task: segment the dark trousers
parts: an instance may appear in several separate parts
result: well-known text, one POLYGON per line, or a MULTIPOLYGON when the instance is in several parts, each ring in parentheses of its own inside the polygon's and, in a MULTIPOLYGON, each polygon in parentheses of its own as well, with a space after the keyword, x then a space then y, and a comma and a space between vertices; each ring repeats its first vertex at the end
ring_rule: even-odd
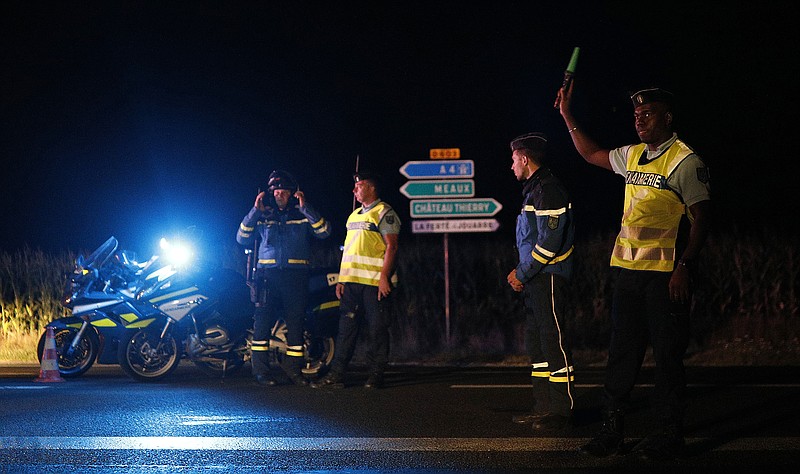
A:
POLYGON ((296 348, 302 353, 303 339, 303 328, 305 313, 305 307, 308 297, 308 282, 309 274, 307 269, 258 269, 255 280, 254 297, 255 308, 254 317, 254 329, 252 349, 252 371, 254 375, 266 374, 269 370, 269 357, 268 353, 270 336, 276 321, 281 319, 285 321, 287 329, 286 337, 288 346, 296 348))
POLYGON ((655 364, 655 386, 652 406, 663 423, 681 425, 685 406, 685 390, 686 384, 683 358, 689 341, 689 305, 670 302, 668 286, 671 274, 667 272, 619 270, 612 303, 612 328, 604 395, 606 407, 610 410, 625 410, 641 367, 648 343, 652 345, 655 364))
POLYGON ((354 352, 361 329, 366 327, 369 345, 366 352, 367 362, 372 373, 382 375, 388 363, 389 346, 390 306, 390 297, 377 299, 378 287, 356 283, 344 283, 344 290, 340 303, 340 316, 335 355, 332 363, 331 372, 341 374, 345 372, 354 352))
POLYGON ((547 273, 540 273, 525 284, 523 291, 525 305, 526 319, 525 346, 532 365, 531 379, 534 393, 534 413, 548 413, 569 416, 573 406, 573 377, 571 343, 567 336, 565 308, 568 280, 560 276, 547 273))

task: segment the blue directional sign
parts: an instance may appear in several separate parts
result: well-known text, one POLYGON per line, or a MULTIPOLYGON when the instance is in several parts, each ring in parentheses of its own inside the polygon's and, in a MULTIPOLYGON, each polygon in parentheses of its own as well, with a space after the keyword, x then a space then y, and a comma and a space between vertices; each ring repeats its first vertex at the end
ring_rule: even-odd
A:
POLYGON ((473 197, 475 193, 474 190, 474 181, 471 179, 454 179, 452 180, 414 180, 406 182, 400 189, 400 192, 409 198, 434 198, 457 197, 473 197))
POLYGON ((502 206, 499 202, 492 198, 473 198, 471 199, 445 199, 413 200, 410 204, 410 215, 414 218, 439 217, 488 217, 493 216, 501 210, 502 206))
POLYGON ((427 161, 410 161, 405 163, 399 170, 406 178, 413 179, 440 179, 463 178, 470 178, 474 177, 474 162, 471 160, 431 160, 427 161))

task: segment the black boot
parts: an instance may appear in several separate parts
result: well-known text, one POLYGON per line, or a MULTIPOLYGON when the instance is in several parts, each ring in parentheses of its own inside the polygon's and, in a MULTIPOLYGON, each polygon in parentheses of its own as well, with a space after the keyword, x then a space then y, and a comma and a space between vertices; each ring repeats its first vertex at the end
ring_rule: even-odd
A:
POLYGON ((648 461, 664 461, 673 460, 682 456, 684 451, 685 443, 682 427, 680 423, 665 423, 662 428, 650 434, 643 439, 633 448, 633 452, 637 453, 639 458, 648 461))
POLYGON ((364 388, 371 389, 379 389, 384 387, 384 377, 383 373, 376 372, 371 374, 368 378, 364 385, 364 388))
POLYGON ((564 415, 550 414, 539 419, 533 422, 532 426, 533 432, 545 435, 554 435, 559 434, 563 435, 569 432, 572 427, 571 415, 564 415))
POLYGON ((313 388, 329 388, 340 389, 345 387, 343 374, 337 371, 331 370, 327 375, 320 379, 311 383, 310 386, 313 388))
POLYGON ((302 370, 304 363, 304 357, 286 356, 281 364, 282 368, 292 383, 299 386, 308 386, 309 384, 308 380, 302 375, 302 370))
POLYGON ((528 413, 520 415, 516 415, 512 417, 512 422, 519 424, 532 424, 544 417, 549 416, 551 412, 550 405, 549 383, 548 379, 549 375, 549 371, 546 364, 542 367, 536 367, 542 364, 532 364, 532 371, 531 381, 533 400, 533 410, 528 413))
POLYGON ((600 431, 594 437, 590 442, 580 448, 580 453, 589 454, 596 457, 604 457, 618 453, 623 443, 624 437, 624 414, 622 410, 613 410, 604 412, 604 421, 600 431))

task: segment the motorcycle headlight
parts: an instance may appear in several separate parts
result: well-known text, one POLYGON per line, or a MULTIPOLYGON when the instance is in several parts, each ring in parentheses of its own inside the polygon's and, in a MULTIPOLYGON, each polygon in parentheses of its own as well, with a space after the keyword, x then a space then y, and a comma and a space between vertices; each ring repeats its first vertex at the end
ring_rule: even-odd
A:
POLYGON ((171 243, 166 238, 162 238, 160 242, 160 247, 165 258, 174 265, 181 266, 189 263, 193 255, 192 249, 188 245, 181 243, 171 243))

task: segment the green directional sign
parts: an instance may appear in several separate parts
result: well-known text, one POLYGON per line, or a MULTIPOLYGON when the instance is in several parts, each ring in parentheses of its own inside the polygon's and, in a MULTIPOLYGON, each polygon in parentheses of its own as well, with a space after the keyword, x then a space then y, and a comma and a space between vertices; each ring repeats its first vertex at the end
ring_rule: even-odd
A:
POLYGON ((474 180, 468 179, 463 180, 424 180, 410 181, 406 183, 400 188, 400 192, 409 198, 434 198, 457 197, 470 197, 474 196, 474 180))
POLYGON ((492 198, 472 198, 470 199, 442 199, 412 200, 410 204, 410 215, 414 218, 439 217, 486 217, 493 216, 501 210, 502 206, 499 202, 492 198))

